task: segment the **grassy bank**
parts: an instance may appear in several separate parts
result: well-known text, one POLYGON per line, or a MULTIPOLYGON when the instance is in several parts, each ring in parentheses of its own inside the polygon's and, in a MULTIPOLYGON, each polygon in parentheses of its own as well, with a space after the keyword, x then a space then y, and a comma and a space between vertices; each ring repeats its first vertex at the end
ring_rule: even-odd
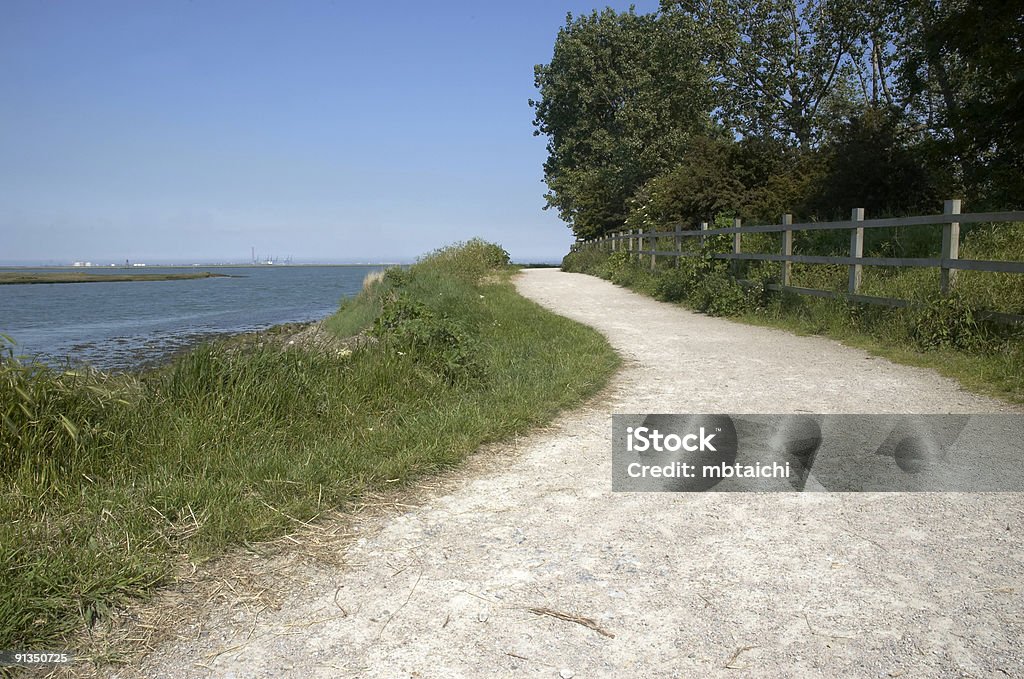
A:
POLYGON ((599 333, 548 312, 515 294, 502 249, 476 241, 434 253, 408 270, 396 269, 366 285, 360 296, 346 303, 327 325, 343 334, 367 333, 351 354, 300 347, 205 345, 161 369, 133 376, 57 371, 0 361, 0 573, 0 648, 57 649, 111 609, 168 581, 184 553, 192 562, 205 560, 245 541, 265 539, 287 531, 294 523, 352 502, 366 491, 394 486, 456 464, 478 446, 544 422, 600 389, 617 364, 617 358, 599 333))
MULTIPOLYGON (((974 390, 1024 404, 1024 328, 985 320, 984 310, 1024 315, 1024 275, 961 271, 953 294, 945 298, 938 294, 938 273, 930 270, 865 267, 864 294, 910 300, 915 307, 895 308, 768 291, 764 285, 777 281, 779 264, 741 262, 740 275, 754 284, 743 287, 731 277, 729 264, 706 256, 684 259, 679 267, 664 257, 652 271, 647 257, 642 265, 623 252, 611 253, 590 249, 566 255, 562 269, 596 275, 664 301, 679 303, 697 311, 806 334, 825 335, 903 363, 932 368, 974 390)), ((983 225, 966 232, 961 252, 965 258, 1024 261, 1024 224, 983 225)), ((928 257, 938 250, 941 232, 910 237, 894 229, 892 234, 876 233, 865 256, 928 257)), ((845 291, 847 266, 793 265, 793 286, 845 291)), ((778 243, 771 240, 775 234, 744 235, 743 252, 778 252, 778 243)), ((840 254, 847 243, 803 243, 800 254, 840 254)), ((732 244, 723 237, 706 243, 705 255, 728 250, 732 244)))
POLYGON ((208 272, 175 273, 145 273, 107 274, 76 272, 47 272, 43 273, 31 272, 0 272, 0 285, 9 284, 56 284, 98 282, 130 282, 153 281, 188 280, 218 277, 228 277, 228 275, 208 272))

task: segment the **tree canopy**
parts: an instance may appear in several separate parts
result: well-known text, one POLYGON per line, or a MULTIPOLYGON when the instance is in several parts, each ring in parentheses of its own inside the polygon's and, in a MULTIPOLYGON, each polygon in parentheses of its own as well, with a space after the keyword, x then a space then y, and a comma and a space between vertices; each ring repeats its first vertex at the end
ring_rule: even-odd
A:
POLYGON ((712 98, 709 75, 697 42, 699 35, 691 21, 664 20, 656 16, 608 10, 574 18, 570 14, 558 36, 551 62, 535 68, 535 82, 541 98, 531 103, 536 113, 536 134, 547 135, 549 157, 544 167, 550 205, 583 236, 595 235, 622 224, 626 217, 626 202, 647 180, 673 167, 691 136, 705 132, 712 98))
POLYGON ((873 214, 895 214, 934 209, 943 197, 962 196, 973 209, 1010 209, 1024 206, 1024 11, 1018 3, 979 0, 663 0, 659 12, 648 14, 607 10, 576 17, 569 15, 556 40, 550 63, 536 66, 535 134, 547 136, 546 200, 582 239, 648 220, 694 224, 724 216, 775 220, 783 210, 809 218, 848 214, 850 207, 865 207, 873 214))

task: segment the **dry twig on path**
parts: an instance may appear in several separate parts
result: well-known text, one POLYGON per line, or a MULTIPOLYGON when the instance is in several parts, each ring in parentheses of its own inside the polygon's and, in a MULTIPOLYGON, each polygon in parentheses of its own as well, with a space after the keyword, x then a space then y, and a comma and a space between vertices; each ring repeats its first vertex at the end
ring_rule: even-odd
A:
POLYGON ((527 610, 539 616, 548 616, 578 624, 588 628, 608 638, 615 638, 614 634, 602 628, 592 619, 562 612, 545 607, 529 607, 527 610))

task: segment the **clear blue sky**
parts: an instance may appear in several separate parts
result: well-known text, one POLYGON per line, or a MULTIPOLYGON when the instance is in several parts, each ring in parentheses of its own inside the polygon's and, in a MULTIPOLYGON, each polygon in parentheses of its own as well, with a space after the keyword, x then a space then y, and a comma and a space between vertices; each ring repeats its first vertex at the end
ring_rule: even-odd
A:
MULTIPOLYGON (((423 2, 268 1, 56 2, 0 0, 0 262, 243 261, 251 250, 306 261, 409 260, 435 247, 476 236, 499 242, 518 260, 557 260, 567 249, 572 236, 553 211, 542 211, 544 140, 532 135, 533 64, 549 61, 554 40, 568 10, 577 15, 608 4, 623 11, 631 4, 563 1, 429 3, 423 2)), ((636 3, 638 12, 654 11, 657 1, 636 3)))

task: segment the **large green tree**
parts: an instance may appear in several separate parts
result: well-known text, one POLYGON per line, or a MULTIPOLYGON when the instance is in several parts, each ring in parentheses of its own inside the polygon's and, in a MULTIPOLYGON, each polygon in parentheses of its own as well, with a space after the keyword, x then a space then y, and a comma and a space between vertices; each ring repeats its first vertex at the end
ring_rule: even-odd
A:
POLYGON ((662 0, 661 13, 664 17, 690 17, 708 39, 710 62, 714 72, 717 110, 721 121, 737 135, 765 140, 776 139, 809 149, 821 141, 823 120, 848 105, 855 73, 854 56, 857 42, 864 29, 864 15, 858 3, 851 0, 662 0))
POLYGON ((657 16, 607 10, 577 17, 569 15, 557 38, 550 63, 535 67, 535 82, 540 99, 530 102, 535 111, 535 134, 548 136, 548 159, 544 166, 548 207, 556 208, 578 237, 592 237, 621 227, 627 216, 627 201, 643 183, 676 164, 688 140, 707 129, 711 104, 710 77, 704 63, 702 37, 693 21, 683 17, 660 21, 657 16))

